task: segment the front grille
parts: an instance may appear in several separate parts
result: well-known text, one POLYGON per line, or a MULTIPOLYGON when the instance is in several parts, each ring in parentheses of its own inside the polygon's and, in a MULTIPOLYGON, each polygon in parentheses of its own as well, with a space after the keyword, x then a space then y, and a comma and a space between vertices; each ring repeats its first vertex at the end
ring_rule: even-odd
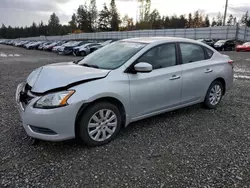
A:
POLYGON ((58 134, 54 131, 50 129, 46 128, 40 127, 29 125, 29 126, 33 132, 35 132, 41 134, 52 135, 56 135, 58 134))

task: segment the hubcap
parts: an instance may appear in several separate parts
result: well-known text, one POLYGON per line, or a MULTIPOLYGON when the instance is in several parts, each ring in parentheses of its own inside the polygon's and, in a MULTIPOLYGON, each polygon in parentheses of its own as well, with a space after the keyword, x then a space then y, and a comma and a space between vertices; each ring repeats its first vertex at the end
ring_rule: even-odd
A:
POLYGON ((210 93, 209 98, 210 104, 215 105, 217 105, 218 104, 220 100, 222 95, 222 91, 220 85, 214 85, 211 90, 210 93))
POLYGON ((95 113, 90 119, 88 125, 88 133, 91 138, 92 139, 96 141, 104 141, 111 137, 115 131, 117 127, 117 117, 115 113, 111 110, 107 109, 102 109, 95 113))

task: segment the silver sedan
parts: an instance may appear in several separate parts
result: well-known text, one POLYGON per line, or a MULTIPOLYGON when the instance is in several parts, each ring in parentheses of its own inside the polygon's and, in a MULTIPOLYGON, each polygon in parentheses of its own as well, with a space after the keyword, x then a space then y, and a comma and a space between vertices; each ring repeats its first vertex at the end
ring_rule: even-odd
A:
POLYGON ((23 124, 24 129, 30 137, 43 140, 54 141, 59 141, 77 137, 89 145, 95 146, 105 144, 111 141, 123 127, 126 127, 129 123, 159 114, 199 103, 203 103, 206 108, 217 108, 223 96, 233 86, 233 61, 227 56, 221 54, 206 44, 192 40, 180 38, 156 38, 138 38, 122 40, 108 45, 95 52, 78 62, 70 62, 47 65, 33 71, 24 83, 19 84, 16 93, 16 100, 23 124))

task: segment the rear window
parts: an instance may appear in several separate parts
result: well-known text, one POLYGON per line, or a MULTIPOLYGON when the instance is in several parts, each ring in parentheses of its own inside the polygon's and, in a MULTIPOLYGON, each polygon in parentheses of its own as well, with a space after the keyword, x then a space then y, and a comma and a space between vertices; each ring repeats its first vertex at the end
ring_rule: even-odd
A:
POLYGON ((205 48, 205 50, 207 54, 207 59, 210 59, 213 55, 214 52, 211 50, 207 48, 205 48))

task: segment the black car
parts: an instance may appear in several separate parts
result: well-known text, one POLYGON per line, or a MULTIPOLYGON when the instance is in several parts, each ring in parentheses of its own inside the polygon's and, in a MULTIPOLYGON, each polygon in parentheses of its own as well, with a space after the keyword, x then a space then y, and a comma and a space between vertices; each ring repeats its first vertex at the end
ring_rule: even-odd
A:
POLYGON ((218 41, 214 44, 214 48, 217 50, 222 51, 233 51, 235 48, 235 44, 233 40, 220 40, 218 41))
POLYGON ((79 46, 80 46, 86 43, 87 42, 82 41, 78 41, 73 43, 71 43, 73 44, 69 46, 65 46, 64 49, 63 54, 68 55, 73 54, 73 48, 79 46))
POLYGON ((215 42, 211 39, 198 39, 198 41, 202 42, 210 46, 213 46, 215 42))

